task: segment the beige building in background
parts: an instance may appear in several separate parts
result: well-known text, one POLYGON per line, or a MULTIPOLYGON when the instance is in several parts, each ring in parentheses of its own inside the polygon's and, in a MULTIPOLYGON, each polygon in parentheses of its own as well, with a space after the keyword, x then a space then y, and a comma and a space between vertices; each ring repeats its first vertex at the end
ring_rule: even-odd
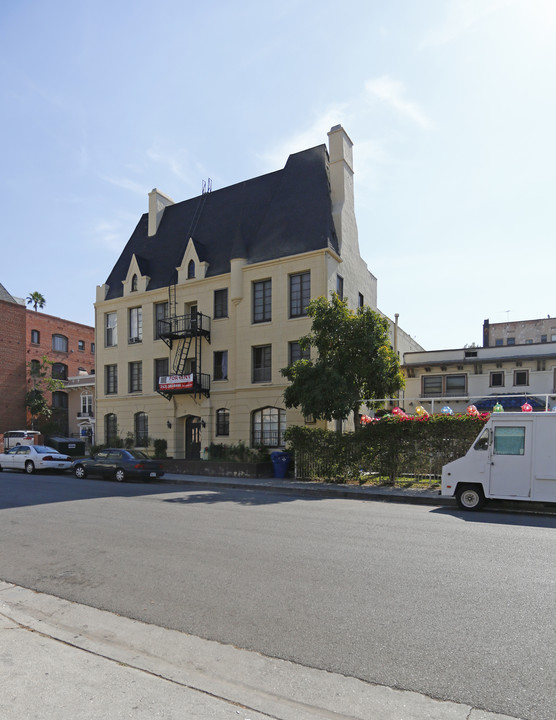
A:
MULTIPOLYGON (((360 256, 354 207, 352 143, 341 125, 329 131, 329 150, 323 145, 290 156, 282 170, 212 192, 209 185, 201 196, 177 204, 155 188, 149 195, 149 211, 143 216, 104 285, 97 287, 96 312, 97 381, 97 442, 109 442, 112 437, 132 434, 137 446, 147 445, 148 439, 166 438, 170 457, 197 459, 211 442, 229 444, 242 441, 249 446, 283 447, 286 426, 307 422, 297 410, 285 410, 282 397, 286 383, 279 370, 301 356, 297 340, 311 329, 306 309, 310 300, 337 291, 353 309, 364 304, 377 309, 377 282, 360 256)), ((397 327, 397 318, 391 329, 392 344, 400 354, 420 347, 397 327)))

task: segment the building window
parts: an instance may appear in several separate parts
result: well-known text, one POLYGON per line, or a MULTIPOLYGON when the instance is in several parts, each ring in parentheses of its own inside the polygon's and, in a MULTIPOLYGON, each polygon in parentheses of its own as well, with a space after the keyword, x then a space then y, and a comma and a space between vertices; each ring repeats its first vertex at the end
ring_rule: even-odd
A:
POLYGON ((160 339, 161 333, 165 331, 167 327, 166 323, 160 322, 167 319, 169 314, 169 302, 163 302, 161 303, 157 303, 154 305, 155 317, 155 326, 154 339, 160 339))
POLYGON ((146 413, 142 412, 137 412, 134 417, 135 435, 135 442, 137 447, 148 447, 148 417, 146 413))
POLYGON ((117 346, 117 312, 105 313, 105 346, 108 347, 117 346))
POLYGON ((215 380, 228 380, 228 351, 214 351, 213 378, 215 380))
POLYGON ((112 444, 117 438, 118 433, 117 428, 117 417, 114 413, 110 413, 105 415, 104 420, 104 427, 105 443, 112 444))
POLYGON ((289 359, 289 365, 291 365, 297 361, 301 359, 310 359, 310 349, 308 348, 302 350, 299 342, 289 342, 289 354, 288 352, 289 359))
POLYGON ((337 274, 336 292, 338 296, 342 301, 344 297, 344 280, 342 276, 338 275, 337 274))
POLYGON ((507 340, 507 344, 508 346, 512 346, 515 345, 515 337, 508 337, 507 340))
POLYGON ((60 380, 67 380, 68 375, 67 373, 68 369, 66 364, 61 363, 53 363, 52 368, 52 378, 60 380))
POLYGON ((138 279, 136 274, 134 274, 131 281, 131 292, 136 292, 138 288, 138 279))
POLYGON ((129 308, 129 342, 132 343, 142 342, 142 307, 129 308))
POLYGON ((52 393, 52 409, 67 409, 68 405, 68 398, 67 393, 60 391, 56 391, 52 393))
POLYGON ((40 361, 37 359, 33 359, 30 363, 30 374, 32 377, 36 377, 39 375, 40 371, 40 361))
POLYGON ((358 306, 359 308, 363 308, 364 306, 364 297, 362 293, 359 293, 358 296, 358 306))
POLYGON ((271 345, 265 345, 252 348, 252 382, 270 382, 271 378, 271 345))
POLYGON ((454 374, 452 375, 432 375, 422 377, 422 395, 426 397, 439 396, 465 396, 467 391, 467 374, 454 374))
POLYGON ((136 361, 128 363, 129 373, 129 391, 130 393, 142 391, 142 361, 136 361))
POLYGON ((502 338, 498 338, 496 339, 495 340, 495 346, 502 346, 503 344, 503 340, 502 338))
POLYGON ((290 275, 290 317, 299 317, 307 315, 307 308, 310 301, 310 272, 299 273, 301 274, 290 275))
POLYGON ((188 268, 187 279, 191 279, 195 278, 195 262, 191 259, 188 264, 188 268))
POLYGON ((490 387, 504 387, 504 372, 490 372, 490 387))
POLYGON ((253 323, 266 322, 271 320, 271 279, 255 282, 253 284, 253 323))
POLYGON ((285 443, 284 438, 284 434, 286 427, 286 411, 282 409, 274 407, 267 407, 254 411, 252 417, 252 446, 263 445, 269 447, 283 447, 285 443))
POLYGON ((540 372, 545 371, 546 369, 546 360, 544 359, 541 359, 537 360, 537 371, 540 372))
POLYGON ((78 340, 78 351, 83 352, 85 351, 85 341, 83 340, 78 340))
POLYGON ((117 365, 113 364, 114 365, 105 365, 105 394, 116 394, 118 390, 117 375, 117 365))
POLYGON ((229 425, 230 413, 228 409, 221 408, 216 411, 216 436, 229 436, 229 425))
POLYGON ((37 330, 32 329, 34 330, 31 330, 31 343, 36 345, 40 344, 40 332, 37 330))
POLYGON ((214 290, 214 318, 221 318, 228 317, 228 289, 214 290))
POLYGON ((91 417, 93 414, 93 395, 89 392, 82 392, 80 399, 81 410, 80 411, 82 416, 87 416, 91 417))
POLYGON ((53 351, 62 352, 68 352, 68 338, 62 335, 58 334, 54 334, 52 337, 52 347, 53 351))
POLYGON ((547 336, 548 335, 544 334, 542 335, 541 336, 541 343, 546 343, 547 341, 547 336))
POLYGON ((529 372, 528 370, 514 370, 514 386, 525 386, 529 384, 529 380, 528 376, 529 372))
POLYGON ((154 387, 155 391, 159 389, 159 382, 161 377, 167 377, 169 373, 169 362, 168 358, 159 358, 154 360, 154 387))

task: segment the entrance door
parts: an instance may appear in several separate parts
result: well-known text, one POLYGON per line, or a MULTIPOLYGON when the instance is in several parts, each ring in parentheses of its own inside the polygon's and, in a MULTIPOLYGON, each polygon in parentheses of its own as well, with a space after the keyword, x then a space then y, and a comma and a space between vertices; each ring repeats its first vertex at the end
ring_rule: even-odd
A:
POLYGON ((512 424, 501 424, 494 427, 494 436, 491 450, 490 495, 500 497, 529 498, 531 491, 531 476, 532 442, 531 423, 524 420, 512 424))
POLYGON ((185 433, 186 459, 191 460, 200 460, 201 440, 201 420, 199 417, 189 416, 186 420, 185 433))

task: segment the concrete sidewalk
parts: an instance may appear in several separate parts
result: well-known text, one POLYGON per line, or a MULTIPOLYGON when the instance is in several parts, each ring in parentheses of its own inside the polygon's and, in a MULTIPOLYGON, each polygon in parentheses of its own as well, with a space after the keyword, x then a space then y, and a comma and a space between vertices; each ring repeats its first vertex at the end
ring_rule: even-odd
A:
POLYGON ((308 720, 509 720, 508 716, 487 712, 462 704, 438 700, 413 692, 393 689, 263 656, 255 653, 147 624, 0 581, 0 665, 2 669, 0 688, 0 717, 4 720, 80 720, 132 718, 139 720, 308 720))

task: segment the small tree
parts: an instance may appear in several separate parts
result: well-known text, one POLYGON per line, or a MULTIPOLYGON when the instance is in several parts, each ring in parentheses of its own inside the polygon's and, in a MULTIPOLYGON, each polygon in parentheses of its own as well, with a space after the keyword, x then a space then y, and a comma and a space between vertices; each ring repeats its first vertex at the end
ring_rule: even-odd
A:
POLYGON ((52 414, 52 410, 48 404, 45 393, 49 392, 53 392, 64 387, 63 381, 52 377, 52 369, 53 361, 50 361, 46 356, 42 356, 40 361, 35 360, 27 363, 32 387, 26 394, 24 403, 31 415, 32 428, 36 430, 36 424, 39 418, 49 419, 52 414))
POLYGON ((36 291, 29 294, 29 295, 26 299, 28 305, 33 305, 35 312, 38 308, 42 309, 46 303, 44 296, 36 291))
POLYGON ((368 307, 359 308, 355 313, 334 293, 329 303, 323 296, 309 303, 308 314, 312 319, 311 333, 298 340, 302 349, 315 348, 317 356, 313 359, 301 359, 280 371, 291 383, 284 392, 285 407, 300 407, 304 415, 329 421, 333 419, 346 419, 352 411, 357 428, 359 407, 364 400, 370 401, 391 396, 405 385, 397 356, 389 345, 388 320, 368 307))

